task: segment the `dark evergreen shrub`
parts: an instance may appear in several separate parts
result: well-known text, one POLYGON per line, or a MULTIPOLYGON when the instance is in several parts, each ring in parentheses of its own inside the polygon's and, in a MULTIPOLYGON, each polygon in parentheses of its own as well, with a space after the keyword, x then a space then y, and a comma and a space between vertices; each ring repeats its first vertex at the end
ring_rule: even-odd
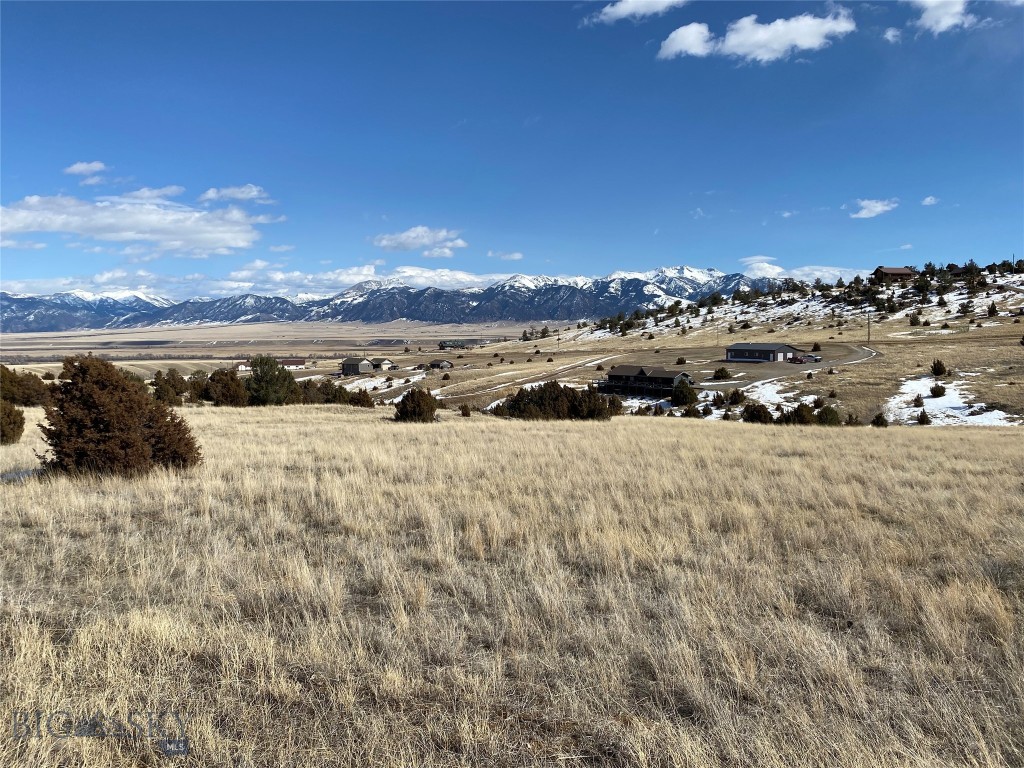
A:
POLYGON ((859 417, 854 413, 848 413, 846 418, 845 425, 848 426, 862 426, 862 423, 859 417))
POLYGON ((350 392, 343 387, 338 387, 339 390, 346 390, 347 396, 341 403, 359 407, 371 408, 375 407, 375 402, 367 390, 361 389, 354 392, 350 392))
POLYGON ((49 371, 47 371, 42 374, 41 379, 44 381, 54 381, 56 378, 54 374, 49 371))
POLYGON ((469 418, 471 415, 471 410, 468 404, 462 404, 459 409, 461 416, 469 418))
POLYGON ((928 425, 932 423, 931 419, 927 413, 923 408, 918 415, 917 420, 918 424, 923 425, 928 425))
POLYGON ((555 361, 553 359, 552 357, 548 357, 546 361, 546 362, 550 363, 555 361))
POLYGON ((685 365, 686 363, 686 358, 684 357, 678 357, 676 360, 675 364, 678 366, 685 365))
POLYGON ((877 427, 887 427, 889 423, 883 412, 878 412, 873 418, 870 425, 877 427))
POLYGON ((750 322, 749 321, 745 321, 741 324, 740 328, 746 330, 746 329, 750 329, 752 326, 750 322))
POLYGON ((813 372, 808 371, 806 375, 806 379, 809 380, 813 379, 813 372))
POLYGON ((435 412, 440 406, 439 401, 427 391, 417 388, 413 388, 407 392, 395 406, 396 410, 395 420, 402 422, 416 422, 427 423, 435 421, 435 412))
POLYGON ((829 391, 828 396, 829 399, 837 399, 838 395, 836 389, 835 390, 834 388, 829 391))
POLYGON ((682 416, 688 418, 702 418, 701 412, 695 404, 692 403, 685 406, 682 411, 682 416))
POLYGON ((821 350, 821 346, 819 342, 815 342, 812 347, 812 352, 820 352, 821 350))
POLYGON ((729 379, 731 375, 727 368, 723 367, 718 367, 714 372, 712 376, 712 380, 720 381, 729 379))
POLYGON ((209 380, 208 374, 204 371, 200 370, 195 370, 188 379, 188 393, 189 401, 193 403, 201 404, 205 398, 209 380))
POLYGON ((936 383, 930 388, 930 392, 933 398, 937 398, 942 397, 946 393, 946 389, 943 385, 936 383))
POLYGON ((817 412, 817 419, 819 424, 826 426, 841 426, 841 421, 839 413, 835 407, 831 406, 826 406, 817 412))
POLYGON ((24 431, 25 419, 22 411, 6 400, 0 400, 0 445, 7 445, 17 443, 24 431))
POLYGON ((710 404, 705 404, 701 410, 702 416, 706 418, 711 416, 713 413, 713 409, 710 404))
POLYGON ((288 371, 273 358, 268 356, 256 356, 249 361, 253 371, 244 383, 249 396, 249 405, 254 406, 279 405, 300 401, 301 395, 292 373, 288 371))
POLYGON ((28 372, 19 374, 0 364, 0 397, 14 405, 24 407, 32 407, 45 405, 50 401, 51 389, 40 377, 28 372))
POLYGON ((814 413, 811 407, 805 403, 799 403, 796 407, 791 410, 785 412, 775 420, 777 424, 792 425, 803 425, 812 424, 816 421, 814 413))
POLYGON ((934 359, 931 368, 931 372, 934 376, 939 377, 947 374, 947 369, 943 362, 939 359, 934 359))
POLYGON ((182 399, 172 386, 169 380, 165 377, 161 371, 157 371, 154 377, 153 383, 154 389, 154 396, 156 400, 170 406, 178 406, 182 405, 182 399))
POLYGON ((448 381, 452 379, 451 378, 450 373, 446 373, 440 378, 444 381, 448 381))
POLYGON ((186 468, 199 463, 202 459, 199 448, 186 422, 166 405, 150 397, 143 388, 108 362, 96 357, 66 357, 64 364, 65 379, 55 390, 51 404, 44 408, 48 425, 41 426, 43 437, 49 448, 49 456, 40 457, 46 470, 73 473, 90 472, 129 475, 145 473, 159 466, 176 469, 186 468))
POLYGON ((234 369, 219 369, 210 375, 206 388, 205 399, 211 400, 215 406, 243 407, 247 405, 249 396, 244 383, 238 376, 234 369))
POLYGON ((923 408, 924 406, 924 400, 921 394, 917 394, 913 399, 912 404, 914 407, 923 408))
POLYGON ((491 411, 497 416, 534 420, 540 419, 605 420, 621 411, 621 400, 603 397, 592 387, 582 391, 561 385, 554 381, 548 381, 540 386, 529 389, 521 389, 491 411))
POLYGON ((819 396, 814 399, 812 404, 812 408, 816 410, 821 408, 825 406, 825 399, 819 396))
POLYGON ((671 395, 671 404, 674 406, 684 406, 698 402, 699 398, 698 394, 685 380, 678 383, 673 389, 671 395))
POLYGON ((711 401, 713 406, 717 408, 725 407, 727 401, 725 396, 721 391, 716 391, 711 401))
POLYGON ((771 424, 775 421, 770 411, 764 404, 753 402, 748 402, 744 407, 741 416, 742 421, 750 423, 771 424))
POLYGON ((729 405, 742 405, 746 399, 745 393, 739 389, 732 389, 728 395, 728 401, 729 405))
POLYGON ((605 370, 603 365, 602 364, 598 364, 595 370, 599 371, 603 371, 605 370))

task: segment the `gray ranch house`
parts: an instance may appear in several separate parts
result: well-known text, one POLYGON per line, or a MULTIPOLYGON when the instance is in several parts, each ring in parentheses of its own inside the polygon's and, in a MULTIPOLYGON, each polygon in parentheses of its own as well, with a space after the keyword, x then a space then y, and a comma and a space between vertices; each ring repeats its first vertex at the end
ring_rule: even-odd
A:
POLYGON ((796 356, 805 354, 803 351, 787 344, 757 343, 737 343, 728 347, 726 353, 726 360, 730 362, 769 362, 784 361, 796 356))
POLYGON ((352 357, 343 359, 341 364, 342 374, 345 376, 357 375, 365 373, 371 373, 374 369, 373 363, 369 359, 352 357))

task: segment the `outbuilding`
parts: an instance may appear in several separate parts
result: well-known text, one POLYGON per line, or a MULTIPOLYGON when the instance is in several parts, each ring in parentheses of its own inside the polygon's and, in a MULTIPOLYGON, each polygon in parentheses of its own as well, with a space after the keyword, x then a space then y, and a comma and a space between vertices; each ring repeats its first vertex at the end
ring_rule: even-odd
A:
POLYGON ((379 357, 369 359, 374 370, 388 371, 395 370, 399 367, 393 363, 390 359, 379 357))
POLYGON ((441 359, 430 360, 429 367, 432 369, 449 369, 453 367, 452 361, 441 359))
POLYGON ((730 362, 769 362, 784 361, 798 355, 804 355, 803 351, 787 344, 757 343, 737 343, 728 347, 726 353, 726 360, 730 362))

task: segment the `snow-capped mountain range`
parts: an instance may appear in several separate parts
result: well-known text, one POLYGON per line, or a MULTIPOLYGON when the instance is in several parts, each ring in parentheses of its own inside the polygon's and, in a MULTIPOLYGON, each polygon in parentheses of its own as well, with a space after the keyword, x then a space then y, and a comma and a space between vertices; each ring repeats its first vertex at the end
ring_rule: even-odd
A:
POLYGON ((218 323, 243 323, 281 321, 346 321, 385 322, 400 319, 442 323, 592 319, 640 309, 668 305, 677 300, 690 304, 716 292, 728 297, 738 290, 770 290, 775 283, 768 279, 684 266, 666 267, 644 272, 616 272, 602 278, 536 276, 517 274, 485 288, 448 289, 412 287, 397 279, 367 280, 330 297, 302 294, 288 298, 248 294, 217 299, 195 299, 179 302, 137 291, 88 292, 76 290, 43 297, 0 292, 0 323, 4 332, 32 332, 218 323))

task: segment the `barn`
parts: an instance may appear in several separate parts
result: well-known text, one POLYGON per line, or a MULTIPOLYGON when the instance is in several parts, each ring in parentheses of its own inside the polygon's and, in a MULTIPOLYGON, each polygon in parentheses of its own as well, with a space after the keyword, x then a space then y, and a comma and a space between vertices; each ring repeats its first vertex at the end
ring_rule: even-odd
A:
POLYGON ((805 354, 803 351, 787 344, 757 343, 737 343, 728 347, 726 353, 726 360, 730 362, 767 362, 784 361, 796 356, 805 354))
POLYGON ((449 369, 453 367, 452 361, 441 359, 430 360, 429 367, 432 369, 449 369))
POLYGON ((384 371, 397 370, 398 366, 393 363, 390 359, 379 357, 369 359, 374 370, 384 371))
POLYGON ((369 359, 353 357, 343 359, 341 364, 342 374, 345 376, 359 375, 365 373, 371 373, 374 369, 373 363, 369 359))

